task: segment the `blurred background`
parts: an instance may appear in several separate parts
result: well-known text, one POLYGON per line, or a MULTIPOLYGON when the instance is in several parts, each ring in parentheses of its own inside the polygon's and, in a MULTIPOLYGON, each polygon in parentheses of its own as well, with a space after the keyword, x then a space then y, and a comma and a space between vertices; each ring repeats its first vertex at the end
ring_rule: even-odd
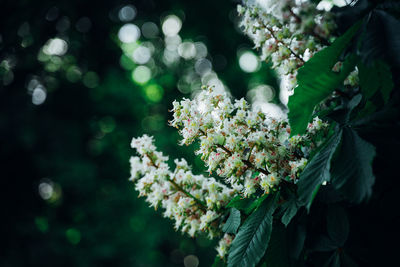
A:
POLYGON ((92 2, 88 1, 56 1, 1 0, 0 6, 0 158, 2 191, 1 196, 1 239, 0 266, 210 266, 216 254, 214 248, 216 244, 205 237, 191 238, 174 231, 171 222, 163 218, 160 211, 153 211, 138 195, 129 181, 129 158, 133 153, 130 144, 131 138, 145 133, 155 136, 157 147, 171 158, 185 157, 198 173, 203 172, 203 164, 193 154, 195 147, 178 147, 178 132, 167 125, 173 100, 193 96, 203 83, 228 90, 236 98, 245 97, 268 112, 278 114, 282 106, 278 86, 279 82, 267 64, 259 62, 250 42, 239 30, 236 12, 237 1, 215 1, 153 0, 92 2))

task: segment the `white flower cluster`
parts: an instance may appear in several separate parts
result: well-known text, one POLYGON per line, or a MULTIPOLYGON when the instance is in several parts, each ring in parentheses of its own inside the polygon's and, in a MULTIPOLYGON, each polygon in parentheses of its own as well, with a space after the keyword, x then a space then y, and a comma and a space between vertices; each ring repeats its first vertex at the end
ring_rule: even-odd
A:
POLYGON ((233 240, 233 236, 228 234, 225 234, 221 240, 220 240, 216 249, 218 253, 218 255, 222 258, 226 255, 228 251, 233 240))
POLYGON ((238 13, 242 17, 241 26, 243 30, 255 43, 255 47, 261 50, 263 60, 271 60, 273 64, 273 68, 278 69, 282 75, 287 75, 292 89, 296 83, 296 79, 297 69, 303 65, 313 54, 317 52, 324 46, 329 44, 327 40, 336 26, 333 20, 333 15, 329 12, 317 10, 315 4, 309 1, 281 0, 251 1, 249 0, 244 2, 245 6, 238 5, 238 13))
POLYGON ((169 218, 175 220, 175 228, 188 233, 191 237, 200 232, 207 232, 210 238, 220 234, 220 221, 223 217, 223 208, 231 199, 234 191, 213 178, 196 175, 192 173, 189 166, 185 160, 175 160, 176 168, 172 173, 167 163, 168 157, 157 151, 153 143, 153 138, 146 135, 138 138, 133 138, 131 145, 138 153, 141 157, 131 157, 130 161, 131 165, 131 180, 136 183, 136 190, 139 191, 139 196, 145 196, 148 203, 156 209, 160 205, 164 210, 164 216, 169 218))
POLYGON ((174 119, 169 123, 173 126, 180 129, 180 133, 183 137, 182 144, 191 144, 195 139, 200 139, 200 147, 197 152, 208 167, 210 174, 214 171, 221 177, 225 177, 226 181, 237 191, 247 197, 255 193, 258 189, 267 194, 283 180, 296 183, 300 171, 304 168, 307 162, 306 156, 313 145, 311 141, 313 136, 328 126, 317 118, 309 126, 305 135, 290 137, 290 128, 287 121, 268 118, 263 113, 251 111, 246 101, 243 99, 232 102, 225 92, 218 93, 211 87, 207 87, 194 100, 184 99, 180 102, 174 101, 173 105, 174 119))

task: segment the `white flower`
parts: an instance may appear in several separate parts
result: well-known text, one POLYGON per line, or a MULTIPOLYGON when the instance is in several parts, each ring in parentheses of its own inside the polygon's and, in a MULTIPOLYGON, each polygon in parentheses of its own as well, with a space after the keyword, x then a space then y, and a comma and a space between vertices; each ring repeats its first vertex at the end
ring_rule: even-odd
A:
POLYGON ((225 234, 223 238, 220 240, 216 249, 218 253, 218 255, 222 258, 226 255, 232 242, 232 236, 228 234, 225 234))
POLYGON ((143 169, 142 163, 139 157, 132 157, 130 158, 131 172, 131 176, 129 180, 132 181, 136 180, 139 176, 143 174, 144 167, 143 169))
POLYGON ((256 190, 256 180, 251 178, 252 177, 247 177, 244 182, 244 194, 246 197, 252 195, 256 190))
POLYGON ((218 217, 218 214, 216 212, 209 210, 208 210, 206 214, 202 215, 200 218, 200 224, 199 228, 202 230, 204 230, 208 225, 211 222, 218 217))

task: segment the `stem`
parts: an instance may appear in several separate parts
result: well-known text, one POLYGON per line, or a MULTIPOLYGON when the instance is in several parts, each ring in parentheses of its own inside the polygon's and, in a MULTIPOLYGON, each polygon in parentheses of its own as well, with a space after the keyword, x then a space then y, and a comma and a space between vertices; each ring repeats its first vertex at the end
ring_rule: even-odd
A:
POLYGON ((216 145, 216 146, 222 149, 230 156, 232 155, 232 152, 230 150, 223 146, 219 144, 216 145))
POLYGON ((255 170, 260 172, 266 175, 269 175, 270 174, 267 170, 259 168, 255 168, 253 164, 248 160, 241 160, 250 168, 256 169, 255 170))
POLYGON ((279 40, 275 37, 274 32, 271 27, 266 26, 266 28, 274 39, 279 43, 287 48, 293 56, 294 56, 298 59, 304 64, 305 62, 300 56, 296 54, 293 50, 280 40, 279 40))
POLYGON ((167 179, 177 190, 182 192, 183 193, 188 197, 193 199, 199 206, 203 211, 207 211, 207 207, 206 207, 205 203, 195 197, 190 193, 188 192, 184 189, 172 179, 171 178, 167 178, 167 179))

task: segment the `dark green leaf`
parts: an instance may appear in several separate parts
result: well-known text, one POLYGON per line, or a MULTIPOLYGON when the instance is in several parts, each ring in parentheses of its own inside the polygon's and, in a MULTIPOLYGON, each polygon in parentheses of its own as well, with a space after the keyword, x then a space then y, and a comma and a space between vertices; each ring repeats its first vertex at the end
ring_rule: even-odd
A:
POLYGON ((256 199, 244 210, 246 214, 250 214, 253 210, 257 209, 269 195, 265 194, 260 197, 256 199))
POLYGON ((360 111, 359 110, 355 119, 355 121, 361 121, 361 122, 369 118, 371 114, 375 112, 377 107, 374 105, 372 101, 368 100, 365 104, 363 108, 360 111))
POLYGON ((309 204, 311 200, 316 189, 325 181, 330 181, 330 162, 333 155, 341 139, 342 132, 340 129, 336 129, 335 133, 325 143, 313 157, 300 175, 298 186, 299 201, 303 205, 309 204))
POLYGON ((307 212, 308 211, 309 211, 314 200, 320 188, 321 184, 318 184, 313 191, 311 195, 311 198, 310 199, 306 205, 307 212))
POLYGON ((349 127, 344 127, 340 153, 333 166, 332 171, 332 185, 339 190, 349 199, 353 202, 358 203, 369 197, 372 191, 372 185, 374 184, 375 178, 372 171, 372 162, 375 155, 375 147, 358 136, 357 132, 349 127))
POLYGON ((292 130, 291 135, 301 134, 305 132, 308 123, 311 119, 315 106, 325 99, 337 88, 341 85, 350 72, 354 69, 357 59, 354 55, 350 55, 345 61, 340 72, 336 73, 332 71, 332 67, 339 61, 339 58, 361 25, 360 21, 353 26, 342 36, 336 39, 332 45, 323 49, 317 53, 299 69, 297 77, 298 85, 294 90, 294 94, 290 96, 288 105, 289 111, 288 115, 289 121, 292 130))
POLYGON ((227 208, 232 207, 240 210, 243 211, 249 208, 254 201, 256 199, 252 198, 245 198, 240 195, 237 195, 228 203, 227 208))
POLYGON ((368 13, 371 7, 371 5, 370 1, 366 0, 359 0, 353 5, 348 5, 341 7, 333 6, 332 10, 330 11, 334 13, 338 28, 338 32, 342 34, 343 33, 354 24, 359 20, 367 13, 368 13))
POLYGON ((358 94, 349 100, 343 99, 343 101, 342 105, 338 106, 335 110, 328 115, 329 118, 335 121, 340 124, 345 124, 349 122, 350 116, 352 111, 360 102, 362 98, 362 94, 358 94))
POLYGON ((340 257, 339 253, 335 251, 330 257, 327 262, 322 266, 324 267, 340 267, 340 257))
POLYGON ((272 215, 276 208, 276 203, 278 198, 278 194, 274 194, 267 198, 258 209, 251 214, 240 228, 238 233, 233 241, 229 252, 228 261, 228 266, 255 266, 264 254, 268 246, 269 241, 272 229, 272 215))
POLYGON ((228 208, 232 208, 232 207, 244 212, 244 213, 248 215, 249 214, 255 209, 259 207, 259 206, 265 199, 269 195, 264 195, 260 197, 256 198, 245 198, 239 195, 237 196, 236 196, 229 202, 227 206, 228 208))
POLYGON ((327 214, 327 224, 328 234, 331 240, 336 243, 338 247, 342 247, 346 241, 348 236, 349 230, 349 224, 346 212, 345 213, 344 209, 339 206, 333 206, 328 209, 327 214))
POLYGON ((239 228, 241 221, 240 212, 239 210, 235 208, 231 208, 230 215, 225 224, 223 227, 223 232, 227 233, 236 234, 238 228, 239 228))
POLYGON ((284 203, 282 204, 282 208, 284 211, 283 216, 282 214, 281 222, 286 226, 289 224, 292 219, 296 214, 298 209, 298 204, 296 199, 294 196, 290 196, 288 200, 284 203))
POLYGON ((337 245, 332 239, 325 235, 321 235, 313 242, 310 248, 313 251, 330 251, 335 250, 339 247, 337 245))
POLYGON ((382 61, 376 61, 372 66, 368 66, 360 62, 358 65, 359 72, 360 88, 365 98, 369 99, 379 90, 382 96, 385 103, 387 103, 389 99, 393 86, 392 76, 391 71, 389 66, 382 61))
POLYGON ((366 37, 361 42, 362 44, 360 54, 364 62, 369 65, 378 59, 383 59, 397 67, 400 66, 400 21, 389 13, 383 10, 373 10, 370 15, 364 36, 366 37))

